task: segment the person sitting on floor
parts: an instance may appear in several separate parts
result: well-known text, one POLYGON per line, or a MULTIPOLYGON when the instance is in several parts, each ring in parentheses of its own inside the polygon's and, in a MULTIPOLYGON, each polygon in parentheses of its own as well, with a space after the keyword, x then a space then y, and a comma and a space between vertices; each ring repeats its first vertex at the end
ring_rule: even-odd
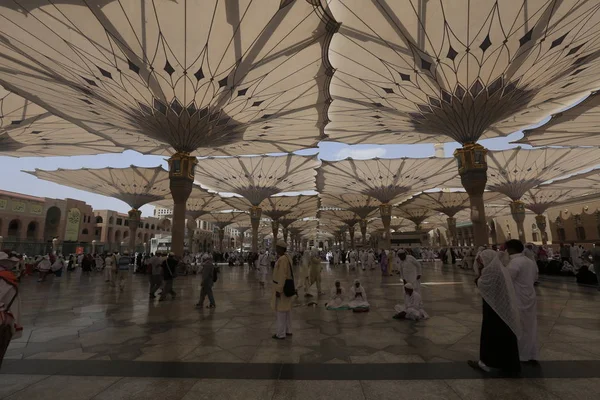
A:
POLYGON ((349 290, 351 299, 347 306, 355 312, 364 312, 369 311, 370 307, 369 303, 367 301, 366 291, 358 279, 356 279, 353 286, 349 290))
POLYGON ((422 299, 420 293, 416 292, 412 284, 408 283, 404 286, 405 295, 404 306, 399 304, 395 306, 395 311, 398 313, 392 318, 399 319, 407 319, 416 321, 429 318, 429 316, 424 309, 422 299))
POLYGON ((345 292, 341 285, 341 282, 337 279, 334 286, 331 291, 331 299, 326 305, 327 310, 349 310, 348 303, 345 298, 345 292))

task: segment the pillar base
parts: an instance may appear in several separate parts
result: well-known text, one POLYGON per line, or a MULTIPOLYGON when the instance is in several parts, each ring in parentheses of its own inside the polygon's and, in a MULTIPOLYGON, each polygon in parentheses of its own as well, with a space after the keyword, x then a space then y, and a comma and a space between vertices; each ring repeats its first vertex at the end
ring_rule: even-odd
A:
POLYGON ((513 218, 516 223, 518 232, 519 240, 524 243, 526 242, 525 234, 524 229, 524 222, 526 213, 524 203, 521 201, 512 201, 510 204, 511 214, 513 218))

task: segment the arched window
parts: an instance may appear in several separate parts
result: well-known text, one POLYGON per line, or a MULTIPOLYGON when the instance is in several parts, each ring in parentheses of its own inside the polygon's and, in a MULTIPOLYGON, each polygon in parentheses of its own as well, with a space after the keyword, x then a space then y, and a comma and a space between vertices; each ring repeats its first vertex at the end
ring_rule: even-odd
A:
POLYGON ((97 216, 96 219, 96 223, 98 224, 103 223, 103 218, 101 216, 97 216))
POLYGON ((16 219, 11 221, 10 222, 8 226, 8 236, 9 238, 18 239, 20 236, 21 224, 20 220, 16 219))
POLYGON ((155 230, 155 226, 153 223, 151 226, 152 231, 153 230, 155 230))
POLYGON ((586 240, 586 234, 585 230, 583 226, 579 226, 577 227, 576 228, 576 236, 578 241, 581 241, 586 240))
POLYGON ((114 224, 114 218, 113 217, 109 217, 109 224, 112 224, 110 225, 114 224))
POLYGON ((557 231, 557 235, 559 239, 559 241, 563 242, 566 241, 566 236, 565 229, 563 228, 558 228, 557 231))
POLYGON ((82 235, 88 235, 89 231, 88 233, 88 229, 83 229, 82 231, 82 235))
POLYGON ((149 229, 149 225, 147 222, 145 225, 145 229, 149 229))
POLYGON ((28 240, 32 240, 36 238, 38 225, 37 222, 33 221, 28 224, 27 229, 26 236, 28 240))

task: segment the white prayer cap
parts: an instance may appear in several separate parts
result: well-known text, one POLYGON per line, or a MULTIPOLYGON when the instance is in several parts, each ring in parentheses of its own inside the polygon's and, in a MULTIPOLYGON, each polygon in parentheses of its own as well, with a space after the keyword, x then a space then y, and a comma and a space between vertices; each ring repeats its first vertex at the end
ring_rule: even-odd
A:
POLYGON ((408 283, 404 285, 404 288, 407 289, 412 289, 410 290, 414 289, 413 285, 410 283, 408 283))
POLYGON ((400 249, 399 251, 398 249, 398 254, 406 254, 406 251, 404 249, 400 249))
POLYGON ((278 240, 276 244, 276 247, 278 247, 282 248, 287 249, 288 245, 284 240, 278 240))

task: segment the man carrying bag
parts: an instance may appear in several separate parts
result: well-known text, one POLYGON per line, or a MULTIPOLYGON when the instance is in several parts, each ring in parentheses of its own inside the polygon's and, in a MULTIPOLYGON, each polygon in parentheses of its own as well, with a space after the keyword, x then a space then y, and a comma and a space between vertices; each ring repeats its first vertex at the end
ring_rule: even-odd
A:
POLYGON ((276 332, 271 338, 278 340, 283 340, 288 336, 292 336, 291 317, 292 297, 296 295, 296 292, 292 267, 292 261, 290 257, 286 252, 287 248, 287 243, 281 240, 276 243, 276 251, 278 258, 275 265, 273 273, 273 289, 271 303, 271 307, 276 313, 276 332))

